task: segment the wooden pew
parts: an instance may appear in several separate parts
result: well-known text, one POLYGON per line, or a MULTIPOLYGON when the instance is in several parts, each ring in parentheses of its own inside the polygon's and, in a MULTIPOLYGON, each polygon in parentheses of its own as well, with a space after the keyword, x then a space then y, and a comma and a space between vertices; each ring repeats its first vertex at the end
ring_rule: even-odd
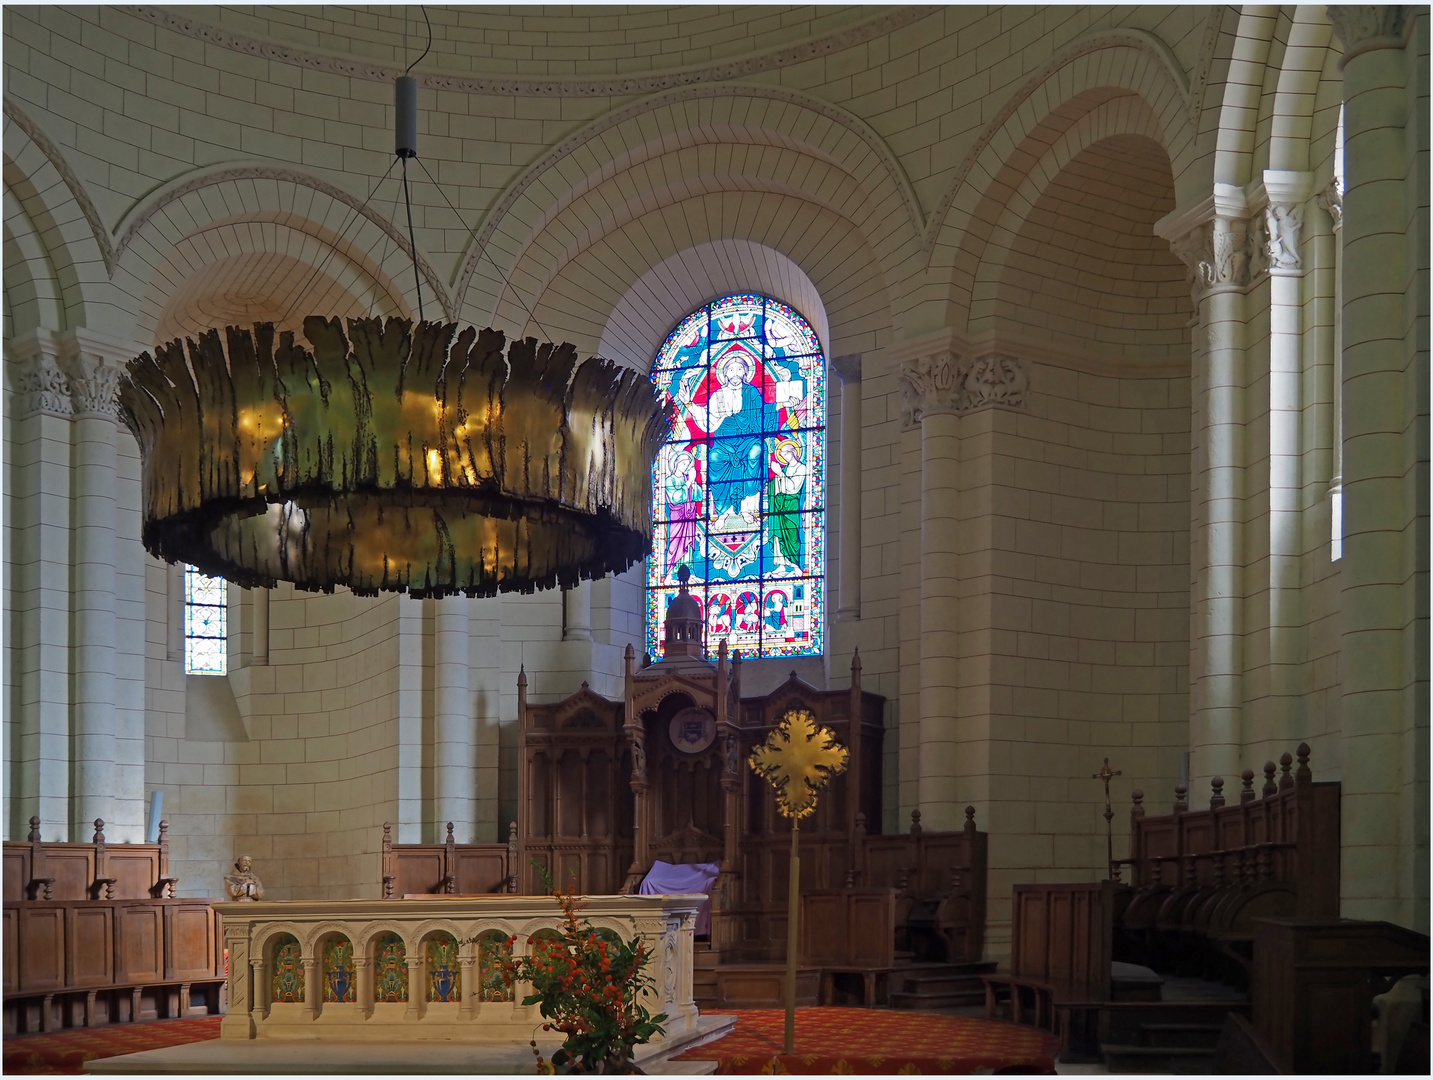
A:
POLYGON ((147 1019, 201 1015, 223 1011, 224 962, 222 926, 208 899, 174 899, 175 878, 168 873, 168 825, 162 821, 157 844, 107 845, 100 819, 90 844, 40 841, 40 819, 32 818, 28 841, 3 844, 3 924, 4 930, 3 1029, 6 1034, 147 1019))

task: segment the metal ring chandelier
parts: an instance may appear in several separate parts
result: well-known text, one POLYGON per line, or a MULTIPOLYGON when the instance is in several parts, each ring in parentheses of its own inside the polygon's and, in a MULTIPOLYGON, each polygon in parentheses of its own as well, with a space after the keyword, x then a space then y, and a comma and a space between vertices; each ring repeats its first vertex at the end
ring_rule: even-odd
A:
POLYGON ((339 320, 310 315, 303 326, 311 351, 269 323, 204 333, 185 349, 179 340, 133 359, 120 392, 121 415, 142 449, 143 543, 152 554, 246 586, 270 586, 282 579, 308 590, 407 591, 417 596, 522 592, 622 571, 650 549, 651 464, 671 421, 651 382, 638 372, 595 357, 578 365, 574 347, 515 340, 505 352, 502 332, 396 319, 339 320))
POLYGON ((508 345, 500 331, 424 321, 406 163, 418 159, 417 86, 410 66, 395 82, 395 155, 401 164, 420 321, 367 319, 305 318, 302 329, 310 349, 270 323, 206 331, 186 346, 177 339, 131 360, 119 394, 121 417, 136 437, 142 455, 143 543, 152 554, 249 587, 288 581, 302 589, 332 592, 340 584, 363 596, 393 590, 419 596, 529 592, 624 570, 651 550, 652 464, 672 421, 658 391, 644 375, 596 357, 577 364, 575 347, 522 339, 508 345))

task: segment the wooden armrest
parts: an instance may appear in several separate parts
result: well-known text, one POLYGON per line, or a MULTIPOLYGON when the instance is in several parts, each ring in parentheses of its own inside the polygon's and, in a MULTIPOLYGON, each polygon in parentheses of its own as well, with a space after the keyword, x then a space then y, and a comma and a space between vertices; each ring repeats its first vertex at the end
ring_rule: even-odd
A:
POLYGON ((113 885, 118 879, 110 877, 96 877, 91 885, 91 889, 94 893, 94 899, 112 899, 109 894, 113 885))
POLYGON ((33 899, 51 900, 52 889, 55 879, 51 877, 38 877, 31 880, 29 887, 33 899))
POLYGON ((173 896, 174 889, 177 885, 178 881, 178 877, 159 877, 151 890, 151 895, 157 898, 169 898, 173 896))

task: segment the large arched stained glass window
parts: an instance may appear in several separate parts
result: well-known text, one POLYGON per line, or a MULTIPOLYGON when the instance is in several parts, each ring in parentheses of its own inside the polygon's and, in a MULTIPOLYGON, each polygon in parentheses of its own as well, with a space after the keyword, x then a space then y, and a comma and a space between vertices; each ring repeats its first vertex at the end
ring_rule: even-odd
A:
POLYGON ((819 341, 808 323, 790 307, 760 295, 741 294, 718 299, 688 316, 666 339, 653 365, 652 380, 677 403, 674 430, 654 465, 654 549, 648 561, 646 603, 648 652, 660 656, 666 607, 678 589, 677 571, 685 564, 691 570, 690 590, 703 609, 707 655, 714 655, 722 640, 748 657, 790 657, 822 654, 824 623, 824 480, 825 362, 819 341))

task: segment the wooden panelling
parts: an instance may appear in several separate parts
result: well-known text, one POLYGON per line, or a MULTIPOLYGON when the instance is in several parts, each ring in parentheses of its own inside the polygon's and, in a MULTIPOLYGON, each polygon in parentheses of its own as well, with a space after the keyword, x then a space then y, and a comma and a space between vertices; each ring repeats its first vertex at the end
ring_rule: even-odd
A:
POLYGON ((162 909, 166 921, 165 932, 165 978, 170 979, 187 979, 198 978, 213 972, 219 918, 210 908, 193 906, 167 906, 162 909))
POLYGON ((23 992, 55 990, 63 986, 65 979, 65 907, 57 905, 32 906, 22 901, 19 907, 19 989, 23 992))
POLYGON ((106 849, 105 864, 105 875, 114 879, 111 899, 143 899, 152 898, 152 891, 159 876, 158 853, 151 850, 127 851, 123 848, 112 846, 106 849))
POLYGON ((1087 1000, 1104 1000, 1109 994, 1111 954, 1112 888, 1109 882, 1089 883, 1021 885, 1014 888, 1011 974, 1061 987, 1063 997, 1087 1000))
POLYGON ((75 905, 69 909, 66 961, 68 967, 66 985, 84 987, 111 984, 114 980, 114 908, 106 904, 75 905))
POLYGON ((128 903, 116 902, 116 955, 115 976, 119 982, 156 982, 165 979, 163 941, 164 924, 162 908, 156 903, 128 903))
POLYGON ((3 953, 3 993, 8 995, 19 989, 19 941, 18 934, 19 914, 18 909, 6 906, 3 913, 3 953))
POLYGON ((81 900, 94 898, 92 884, 95 878, 95 859, 93 847, 47 845, 44 862, 45 875, 54 879, 50 898, 56 900, 81 900))
POLYGON ((3 854, 3 900, 8 901, 26 899, 26 888, 31 878, 30 869, 30 845, 6 844, 3 854))

